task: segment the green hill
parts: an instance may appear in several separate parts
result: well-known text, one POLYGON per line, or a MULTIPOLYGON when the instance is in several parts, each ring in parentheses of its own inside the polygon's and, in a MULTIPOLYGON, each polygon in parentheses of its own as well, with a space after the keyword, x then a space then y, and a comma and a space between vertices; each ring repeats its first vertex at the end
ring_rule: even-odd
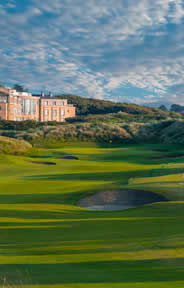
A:
POLYGON ((162 118, 162 119, 170 117, 176 116, 175 114, 155 108, 137 105, 136 104, 120 103, 116 103, 111 101, 94 99, 88 98, 84 98, 79 96, 73 95, 63 94, 65 95, 60 95, 57 97, 64 99, 68 99, 68 103, 76 106, 76 109, 77 115, 101 114, 115 113, 119 112, 123 112, 128 114, 137 115, 146 115, 153 118, 162 118))
POLYGON ((2 130, 0 131, 1 135, 22 139, 29 142, 34 146, 45 147, 56 147, 61 145, 61 143, 68 142, 88 141, 89 142, 103 143, 122 144, 154 143, 167 144, 184 144, 184 121, 170 120, 166 121, 160 121, 153 123, 138 123, 132 122, 128 123, 122 122, 101 122, 99 121, 95 122, 75 123, 71 124, 67 123, 55 126, 43 126, 33 129, 29 129, 25 131, 10 131, 2 130))
POLYGON ((32 147, 33 146, 29 143, 23 140, 19 140, 6 137, 0 136, 0 153, 3 154, 11 154, 15 155, 18 154, 24 154, 30 151, 32 147))

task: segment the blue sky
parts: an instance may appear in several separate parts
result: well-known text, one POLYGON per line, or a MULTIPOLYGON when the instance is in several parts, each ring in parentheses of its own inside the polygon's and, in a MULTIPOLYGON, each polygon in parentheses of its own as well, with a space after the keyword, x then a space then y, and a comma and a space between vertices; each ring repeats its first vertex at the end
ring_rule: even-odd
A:
POLYGON ((57 93, 67 93, 76 94, 87 97, 125 102, 131 102, 143 104, 151 103, 154 105, 174 103, 184 104, 184 0, 66 0, 0 0, 0 79, 3 84, 11 85, 18 83, 22 84, 34 93, 42 90, 57 93))

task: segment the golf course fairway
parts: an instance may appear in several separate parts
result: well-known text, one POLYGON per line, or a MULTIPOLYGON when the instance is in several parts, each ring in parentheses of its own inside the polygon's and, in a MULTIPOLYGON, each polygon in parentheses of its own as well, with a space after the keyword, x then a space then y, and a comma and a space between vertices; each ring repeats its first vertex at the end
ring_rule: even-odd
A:
POLYGON ((184 287, 184 156, 184 147, 175 145, 124 145, 120 146, 106 145, 99 145, 91 143, 74 143, 72 144, 62 144, 60 148, 44 149, 38 149, 26 156, 0 155, 0 276, 1 280, 0 287, 10 285, 19 287, 68 288, 167 288, 184 287), (167 201, 144 205, 136 208, 118 211, 93 211, 77 206, 78 200, 102 191, 123 189, 140 190, 154 192, 164 197, 167 201))

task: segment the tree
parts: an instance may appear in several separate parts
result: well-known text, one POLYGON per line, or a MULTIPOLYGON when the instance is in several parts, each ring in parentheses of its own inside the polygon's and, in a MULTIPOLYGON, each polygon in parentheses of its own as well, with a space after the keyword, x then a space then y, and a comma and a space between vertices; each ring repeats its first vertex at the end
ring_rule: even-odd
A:
POLYGON ((159 109, 167 112, 168 110, 165 105, 161 105, 159 108, 159 109))
POLYGON ((14 89, 19 92, 28 92, 28 89, 25 89, 24 86, 23 86, 19 84, 14 84, 13 89, 14 89))
POLYGON ((177 104, 173 104, 170 109, 171 112, 178 112, 179 113, 184 111, 184 106, 179 105, 177 104))

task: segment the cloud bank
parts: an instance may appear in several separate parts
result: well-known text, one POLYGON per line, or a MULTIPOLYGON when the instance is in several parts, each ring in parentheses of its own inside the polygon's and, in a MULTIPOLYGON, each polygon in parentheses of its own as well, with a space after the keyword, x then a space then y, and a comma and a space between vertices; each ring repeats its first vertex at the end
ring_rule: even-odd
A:
POLYGON ((121 101, 141 103, 152 102, 171 102, 184 104, 183 94, 184 90, 184 36, 183 32, 184 8, 183 1, 179 0, 106 0, 47 0, 43 1, 29 0, 25 1, 13 0, 0 5, 0 80, 12 84, 16 82, 22 83, 31 90, 51 90, 56 93, 74 93, 88 97, 111 99, 117 101, 121 101))

